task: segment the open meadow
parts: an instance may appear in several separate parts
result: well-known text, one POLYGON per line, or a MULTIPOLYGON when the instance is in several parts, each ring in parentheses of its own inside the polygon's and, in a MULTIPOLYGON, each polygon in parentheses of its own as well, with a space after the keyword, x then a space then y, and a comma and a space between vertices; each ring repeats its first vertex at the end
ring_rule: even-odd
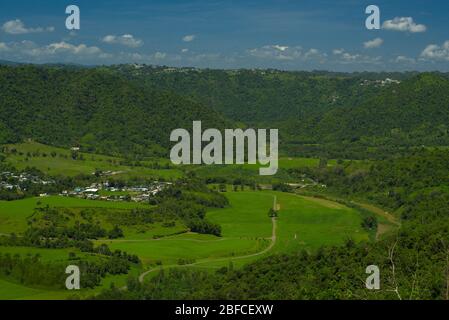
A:
MULTIPOLYGON (((141 271, 186 265, 213 270, 219 267, 226 266, 231 262, 237 267, 269 254, 293 252, 301 249, 313 250, 322 245, 341 245, 349 236, 357 241, 368 240, 368 235, 360 226, 361 218, 357 211, 331 201, 303 197, 292 194, 269 191, 241 191, 224 193, 230 202, 230 206, 223 209, 210 210, 207 214, 207 218, 222 226, 222 237, 189 233, 153 239, 150 234, 126 232, 124 238, 113 240, 97 240, 97 244, 105 243, 113 250, 122 250, 139 256, 143 263, 141 271), (275 228, 267 213, 273 205, 275 199, 280 208, 275 228)), ((62 207, 112 207, 126 209, 141 205, 129 203, 115 203, 58 197, 47 197, 8 202, 0 202, 0 232, 5 233, 15 232, 19 234, 26 228, 26 219, 38 204, 62 207)), ((88 258, 74 249, 40 249, 32 248, 0 247, 0 252, 21 255, 38 254, 46 261, 66 261, 69 252, 75 251, 79 257, 88 258)), ((18 283, 8 283, 14 290, 0 290, 0 298, 22 298, 27 299, 44 297, 49 299, 67 297, 66 291, 59 296, 50 291, 46 296, 42 289, 22 288, 18 283)), ((101 287, 107 286, 112 282, 123 283, 125 276, 105 278, 101 287)), ((92 290, 82 291, 81 294, 92 294, 92 290)))
POLYGON ((154 178, 175 179, 182 176, 182 172, 175 168, 164 168, 168 164, 168 160, 159 158, 142 160, 139 166, 123 165, 125 159, 117 157, 80 152, 76 152, 76 159, 72 150, 49 146, 35 142, 27 142, 22 144, 6 145, 7 155, 6 162, 18 169, 22 170, 28 167, 35 167, 46 174, 51 175, 75 176, 81 174, 90 175, 99 170, 105 172, 111 172, 110 178, 115 179, 129 179, 137 177, 142 178, 154 178), (156 169, 151 168, 153 163, 157 163, 163 167, 156 169))

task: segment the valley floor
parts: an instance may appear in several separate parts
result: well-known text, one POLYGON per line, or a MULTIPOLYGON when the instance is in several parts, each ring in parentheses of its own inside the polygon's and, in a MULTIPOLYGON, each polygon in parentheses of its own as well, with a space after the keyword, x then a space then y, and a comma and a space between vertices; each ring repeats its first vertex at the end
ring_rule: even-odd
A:
MULTIPOLYGON (((369 240, 369 235, 361 226, 361 217, 357 211, 335 202, 304 197, 294 194, 271 191, 242 191, 225 193, 231 205, 224 209, 211 210, 207 215, 208 219, 222 226, 222 237, 187 233, 155 239, 151 235, 139 234, 125 234, 125 238, 114 240, 97 240, 97 244, 105 243, 113 250, 119 250, 138 255, 142 262, 142 269, 132 270, 132 274, 139 275, 141 281, 147 280, 159 270, 180 267, 200 268, 212 271, 232 263, 236 267, 240 267, 250 262, 273 253, 286 253, 302 250, 314 250, 324 245, 341 245, 349 236, 356 241, 369 240), (274 198, 280 208, 279 217, 270 219, 267 212, 273 205, 274 198)), ((31 211, 32 204, 38 200, 28 199, 14 202, 0 202, 0 221, 2 221, 0 232, 9 233, 15 229, 19 232, 25 223, 25 219, 31 211), (10 210, 14 204, 22 205, 21 209, 10 210), (12 211, 22 213, 12 215, 12 211)), ((51 292, 36 288, 27 288, 3 278, 0 288, 0 299, 64 299, 71 296, 74 292, 63 291, 51 292)), ((70 250, 62 250, 0 247, 0 251, 25 255, 29 253, 37 253, 49 261, 65 261, 70 250)), ((101 287, 94 290, 82 290, 76 293, 82 296, 91 295, 114 282, 116 286, 124 286, 128 276, 109 276, 103 280, 101 287)), ((52 203, 75 206, 76 203, 67 204, 78 199, 63 199, 55 198, 44 198, 52 203)), ((103 202, 84 200, 77 205, 88 206, 102 206, 103 202)))

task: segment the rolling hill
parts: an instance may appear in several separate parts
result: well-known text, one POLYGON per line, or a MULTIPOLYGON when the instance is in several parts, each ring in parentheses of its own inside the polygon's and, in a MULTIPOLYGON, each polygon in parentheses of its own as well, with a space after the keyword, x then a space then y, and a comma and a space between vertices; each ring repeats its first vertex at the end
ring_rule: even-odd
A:
POLYGON ((398 147, 405 148, 421 146, 449 146, 449 80, 446 75, 437 73, 416 73, 392 74, 397 80, 389 81, 381 80, 386 74, 345 74, 290 72, 271 70, 201 70, 127 65, 121 66, 86 68, 75 68, 60 66, 28 66, 0 66, 0 143, 12 143, 30 139, 50 145, 68 147, 79 144, 84 151, 113 154, 166 156, 169 145, 169 132, 176 128, 190 128, 193 120, 203 120, 204 127, 223 128, 241 127, 280 128, 281 151, 296 156, 325 156, 335 158, 365 158, 395 152, 398 147), (380 153, 379 148, 388 149, 380 153))
POLYGON ((30 138, 43 143, 59 146, 68 146, 81 145, 85 150, 111 154, 145 153, 162 154, 169 143, 169 132, 176 128, 190 128, 193 120, 201 119, 205 125, 222 129, 226 122, 221 115, 192 99, 181 97, 173 93, 153 90, 146 90, 102 68, 92 69, 71 69, 56 67, 41 67, 29 66, 11 67, 1 66, 0 71, 0 139, 2 143, 15 142, 30 138))

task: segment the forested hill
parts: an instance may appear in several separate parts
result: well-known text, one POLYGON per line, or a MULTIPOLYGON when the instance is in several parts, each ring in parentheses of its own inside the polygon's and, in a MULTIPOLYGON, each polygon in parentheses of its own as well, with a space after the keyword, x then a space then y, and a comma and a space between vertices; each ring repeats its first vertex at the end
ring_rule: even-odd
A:
POLYGON ((435 73, 366 73, 347 74, 318 72, 286 72, 274 70, 206 70, 127 65, 111 67, 115 71, 131 80, 137 80, 146 87, 172 90, 200 101, 235 121, 257 126, 280 127, 282 149, 295 155, 314 154, 327 154, 333 157, 358 157, 361 150, 365 150, 370 147, 387 147, 394 151, 397 147, 435 146, 449 146, 449 78, 447 74, 435 73))
POLYGON ((291 135, 303 137, 317 143, 321 143, 342 141, 359 143, 371 146, 386 144, 392 144, 400 146, 412 146, 423 145, 440 146, 449 144, 449 81, 447 77, 437 74, 423 73, 401 83, 382 87, 375 95, 366 97, 353 104, 346 104, 340 107, 332 109, 320 115, 309 117, 306 122, 307 126, 301 121, 290 121, 288 129, 291 135))
POLYGON ((370 73, 346 74, 319 72, 285 72, 273 70, 203 70, 133 65, 87 68, 68 66, 42 66, 18 65, 14 66, 0 66, 0 143, 14 142, 29 139, 48 144, 67 147, 79 144, 86 150, 104 153, 141 154, 166 154, 169 146, 169 132, 175 128, 191 128, 193 120, 202 120, 205 127, 219 128, 245 126, 280 129, 281 152, 302 156, 326 156, 334 158, 364 158, 393 152, 402 148, 421 146, 449 146, 449 79, 446 74, 430 73, 375 74, 370 73), (380 153, 379 148, 388 149, 380 153))
MULTIPOLYGON (((131 79, 137 79, 148 87, 171 90, 184 95, 191 96, 234 120, 250 124, 271 123, 285 120, 302 118, 311 113, 322 113, 334 107, 349 104, 353 104, 360 99, 372 94, 377 91, 375 86, 360 86, 360 79, 346 74, 311 73, 305 72, 285 72, 274 70, 218 70, 180 69, 146 66, 120 65, 111 68, 131 79)), ((408 76, 403 73, 402 77, 408 76)))
POLYGON ((171 92, 145 89, 125 79, 105 68, 86 69, 77 68, 21 66, 16 67, 0 66, 0 143, 14 142, 26 139, 33 139, 43 143, 68 147, 80 144, 87 150, 105 153, 147 153, 151 150, 158 152, 166 152, 169 142, 170 131, 176 128, 191 128, 193 120, 202 120, 207 126, 223 128, 226 122, 221 115, 194 100, 177 95, 171 92))

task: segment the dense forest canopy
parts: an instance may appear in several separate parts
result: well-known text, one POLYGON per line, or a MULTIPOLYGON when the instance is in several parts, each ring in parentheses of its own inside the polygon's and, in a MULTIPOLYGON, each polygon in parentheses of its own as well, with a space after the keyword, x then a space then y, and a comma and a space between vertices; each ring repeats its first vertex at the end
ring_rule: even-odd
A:
POLYGON ((192 120, 201 120, 206 128, 239 127, 280 128, 282 152, 294 155, 327 155, 335 157, 361 157, 360 149, 390 146, 392 150, 399 147, 432 146, 444 146, 449 144, 449 80, 446 74, 431 73, 375 74, 365 73, 347 74, 316 72, 284 72, 273 70, 238 70, 234 71, 185 69, 127 65, 121 66, 86 68, 78 67, 17 65, 19 66, 0 66, 0 142, 5 143, 29 139, 53 145, 64 146, 80 145, 87 151, 107 153, 165 155, 169 146, 169 132, 175 128, 190 128, 192 120))
POLYGON ((169 92, 146 90, 105 69, 91 69, 21 66, 19 67, 0 67, 0 142, 6 143, 29 139, 52 145, 67 146, 81 145, 85 150, 111 154, 144 153, 161 154, 169 145, 169 132, 176 128, 191 126, 192 121, 201 118, 205 124, 212 127, 223 128, 226 121, 217 113, 195 101, 169 92))

